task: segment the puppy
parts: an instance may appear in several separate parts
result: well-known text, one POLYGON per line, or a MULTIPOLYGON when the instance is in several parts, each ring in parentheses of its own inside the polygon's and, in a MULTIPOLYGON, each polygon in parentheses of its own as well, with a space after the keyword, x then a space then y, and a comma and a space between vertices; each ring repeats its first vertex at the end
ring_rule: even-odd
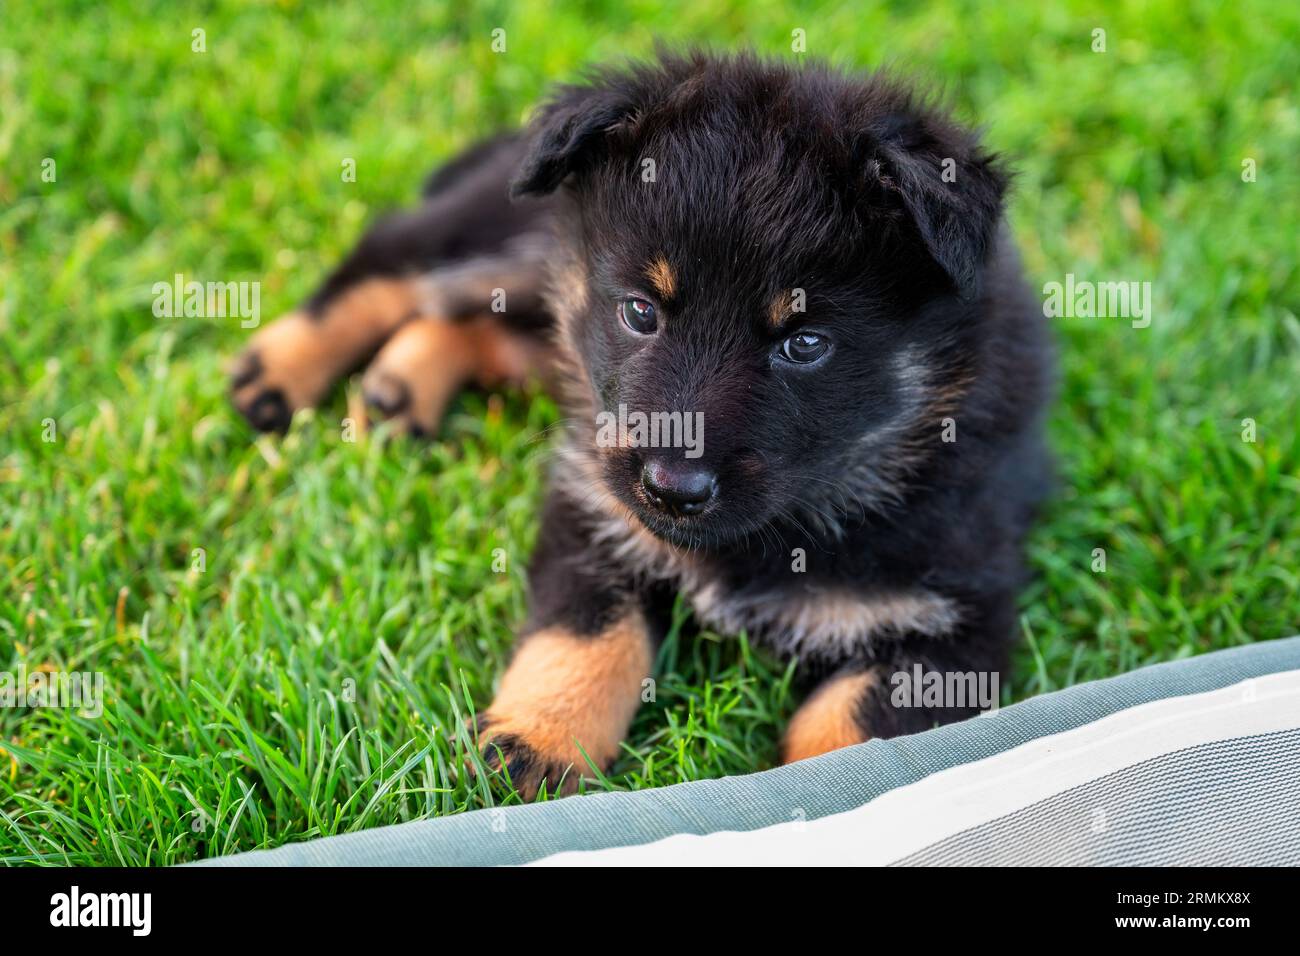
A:
POLYGON ((973 714, 977 701, 951 693, 956 678, 999 676, 1016 633, 1016 593, 1023 577, 1022 540, 1050 471, 1041 431, 1052 365, 1042 311, 1026 287, 1001 215, 1009 178, 999 162, 934 106, 886 77, 690 52, 591 74, 586 82, 559 87, 527 130, 474 146, 430 178, 420 208, 378 224, 301 309, 258 333, 234 369, 233 401, 257 429, 282 429, 350 369, 370 358, 361 386, 371 416, 432 436, 449 399, 470 381, 490 385, 548 374, 567 412, 530 574, 531 607, 511 663, 477 729, 488 764, 506 769, 521 794, 572 789, 583 770, 611 763, 638 706, 674 596, 684 594, 698 622, 725 633, 740 632, 790 658, 815 685, 784 733, 782 761, 795 761, 874 738, 911 733, 973 714), (898 693, 901 684, 935 674, 949 693, 898 693))

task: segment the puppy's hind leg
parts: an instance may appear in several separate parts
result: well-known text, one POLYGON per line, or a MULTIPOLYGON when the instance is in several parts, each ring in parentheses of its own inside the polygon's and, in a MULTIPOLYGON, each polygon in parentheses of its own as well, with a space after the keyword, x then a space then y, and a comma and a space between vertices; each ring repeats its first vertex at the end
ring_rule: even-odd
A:
POLYGON ((256 333, 230 369, 230 393, 235 406, 257 430, 285 431, 295 411, 318 404, 336 381, 367 360, 402 323, 428 309, 427 287, 419 275, 434 265, 425 246, 429 223, 425 209, 387 219, 373 227, 301 310, 287 314, 256 333))
POLYGON ((523 236, 542 227, 549 214, 545 203, 511 204, 507 184, 517 162, 522 140, 508 135, 475 146, 443 167, 433 178, 420 207, 387 218, 374 225, 299 311, 293 312, 257 333, 231 369, 231 392, 235 405, 257 429, 286 430, 295 410, 317 404, 337 380, 369 359, 402 324, 418 315, 444 315, 448 310, 446 296, 430 297, 429 275, 454 263, 470 263, 499 256, 523 236))
POLYGON ((230 394, 235 405, 252 426, 262 431, 286 431, 295 411, 319 404, 333 384, 367 358, 404 322, 422 311, 418 283, 410 279, 379 278, 363 281, 337 297, 317 315, 305 310, 287 314, 257 333, 230 368, 230 394))
POLYGON ((505 252, 437 270, 426 277, 431 308, 428 313, 402 327, 377 354, 361 381, 367 420, 390 420, 396 429, 417 436, 434 435, 448 403, 462 387, 472 382, 484 387, 523 382, 534 376, 545 379, 549 361, 545 331, 549 322, 541 301, 541 260, 535 251, 524 251, 514 242, 505 252))

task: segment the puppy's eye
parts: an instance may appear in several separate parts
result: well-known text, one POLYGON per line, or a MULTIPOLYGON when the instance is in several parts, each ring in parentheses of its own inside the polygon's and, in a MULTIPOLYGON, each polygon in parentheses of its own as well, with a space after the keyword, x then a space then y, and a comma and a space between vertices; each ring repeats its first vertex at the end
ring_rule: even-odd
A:
POLYGON ((657 328, 657 320, 655 306, 646 300, 634 297, 630 297, 620 301, 619 312, 622 320, 627 327, 637 334, 646 335, 654 333, 657 328))
POLYGON ((780 350, 782 355, 786 360, 798 364, 809 364, 817 361, 828 353, 830 346, 829 340, 819 334, 808 332, 799 332, 786 339, 781 343, 780 350))

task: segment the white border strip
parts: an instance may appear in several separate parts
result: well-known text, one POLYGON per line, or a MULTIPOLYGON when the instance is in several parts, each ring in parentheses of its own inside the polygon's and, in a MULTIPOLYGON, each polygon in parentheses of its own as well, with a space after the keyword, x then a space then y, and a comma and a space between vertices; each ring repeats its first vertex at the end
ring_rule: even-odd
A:
POLYGON ((940 771, 910 785, 899 787, 858 808, 810 822, 802 821, 800 807, 790 807, 791 822, 747 832, 719 832, 705 835, 681 834, 644 845, 554 854, 530 865, 568 866, 733 865, 882 865, 898 860, 957 833, 1001 817, 1066 790, 1149 759, 1197 745, 1300 727, 1300 669, 1255 678, 1214 691, 1148 702, 1074 729, 1037 739, 988 758, 940 771))

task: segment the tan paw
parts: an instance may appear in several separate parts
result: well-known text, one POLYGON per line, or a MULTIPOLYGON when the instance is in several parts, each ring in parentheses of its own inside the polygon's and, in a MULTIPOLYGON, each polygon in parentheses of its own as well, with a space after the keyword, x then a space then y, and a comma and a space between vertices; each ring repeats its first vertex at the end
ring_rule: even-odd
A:
POLYGON ((643 621, 638 613, 621 620, 599 634, 585 637, 556 627, 534 633, 521 642, 489 710, 479 718, 479 746, 489 767, 507 769, 514 787, 530 800, 545 782, 549 792, 573 793, 580 777, 591 774, 591 765, 603 770, 614 760, 641 699, 642 684, 652 667, 652 652, 643 621))
MULTIPOLYGON (((532 800, 544 787, 549 795, 569 795, 575 792, 582 777, 591 775, 592 770, 575 743, 564 745, 545 732, 536 735, 523 727, 528 721, 510 717, 497 717, 490 711, 479 716, 477 725, 479 746, 484 763, 493 771, 502 771, 516 791, 526 800, 532 800)), ((596 763, 599 769, 605 769, 601 763, 596 763)))
POLYGON ((370 364, 362 380, 362 392, 369 420, 393 422, 395 430, 417 436, 434 436, 448 406, 458 391, 471 381, 487 386, 524 381, 540 365, 540 347, 506 331, 489 317, 474 318, 455 322, 435 317, 421 317, 405 324, 389 339, 370 364))
POLYGON ((261 431, 285 431, 295 410, 316 405, 335 380, 326 363, 322 362, 323 343, 317 323, 303 313, 292 313, 277 320, 254 336, 248 347, 229 366, 231 400, 253 427, 261 431))
POLYGON ((781 756, 784 765, 864 742, 871 736, 861 723, 859 715, 864 698, 878 686, 878 676, 872 671, 860 671, 832 677, 818 687, 796 712, 787 729, 782 743, 781 756))
POLYGON ((420 286, 413 280, 376 279, 362 282, 340 294, 319 316, 301 312, 289 313, 256 333, 243 353, 232 362, 229 372, 231 400, 253 427, 265 431, 285 431, 297 410, 317 405, 327 394, 332 385, 367 358, 414 314, 420 299, 420 286))
POLYGON ((447 405, 474 372, 475 357, 471 344, 459 327, 440 319, 421 317, 405 325, 392 336, 367 368, 361 385, 367 416, 371 422, 392 422, 395 430, 417 436, 432 436, 438 428, 447 405))

